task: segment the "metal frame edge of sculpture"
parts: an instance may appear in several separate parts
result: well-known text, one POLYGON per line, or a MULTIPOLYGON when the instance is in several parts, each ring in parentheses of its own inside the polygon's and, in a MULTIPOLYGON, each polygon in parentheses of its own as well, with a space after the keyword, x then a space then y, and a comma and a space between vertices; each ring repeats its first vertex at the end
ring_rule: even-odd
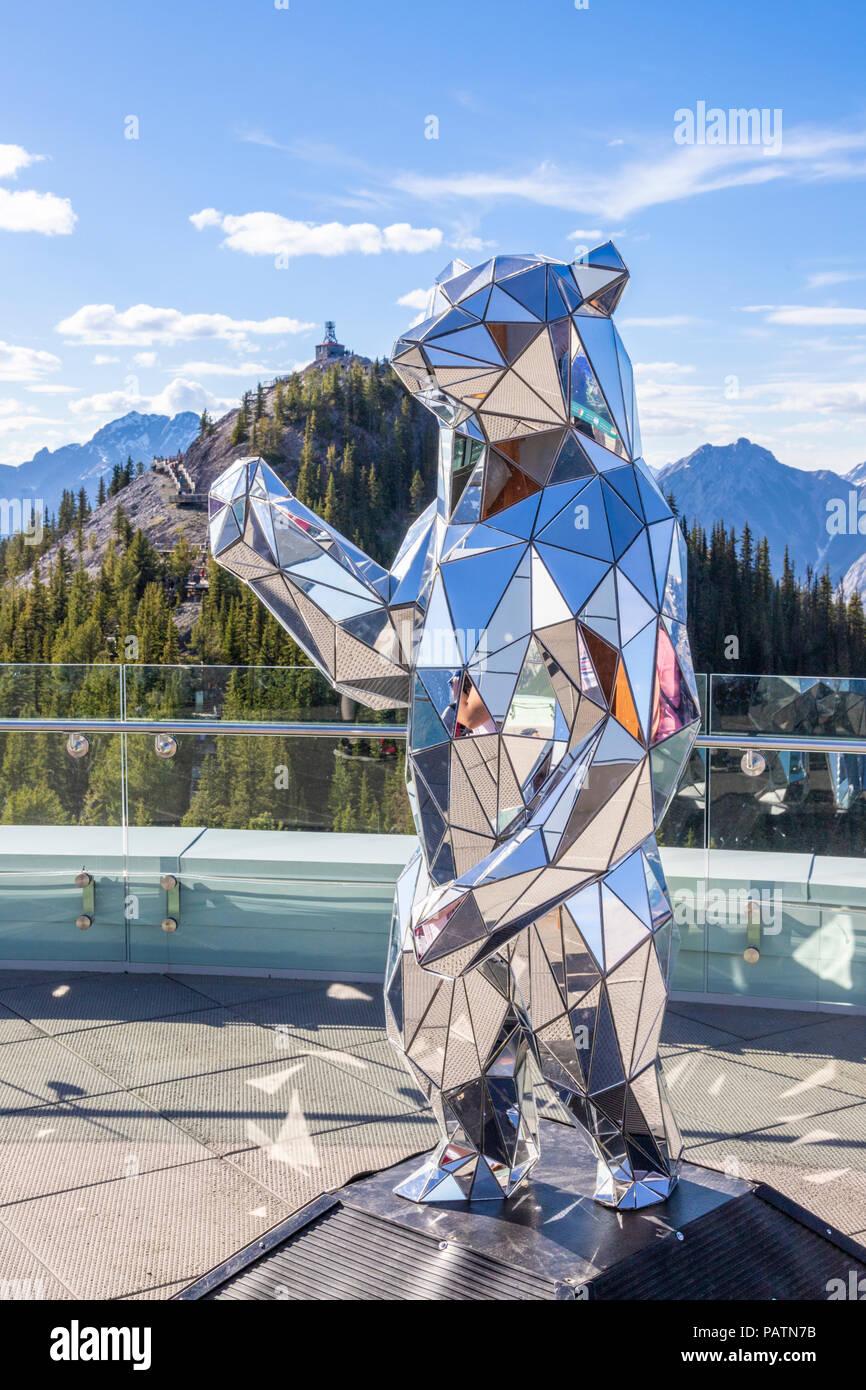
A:
POLYGON ((391 365, 409 391, 437 416, 439 427, 438 497, 411 526, 388 572, 296 500, 261 458, 236 460, 214 484, 210 496, 210 543, 215 559, 249 585, 335 688, 376 709, 408 706, 407 782, 420 844, 397 884, 385 990, 388 1034, 436 1114, 442 1137, 433 1153, 397 1191, 418 1203, 510 1197, 539 1158, 538 1097, 590 1145, 598 1161, 597 1201, 623 1210, 666 1199, 676 1182, 683 1147, 657 1060, 675 930, 655 835, 693 744, 701 715, 685 626, 685 539, 641 454, 631 364, 612 320, 629 273, 611 242, 571 264, 538 255, 497 256, 476 267, 453 261, 437 279, 424 318, 396 342, 391 365))

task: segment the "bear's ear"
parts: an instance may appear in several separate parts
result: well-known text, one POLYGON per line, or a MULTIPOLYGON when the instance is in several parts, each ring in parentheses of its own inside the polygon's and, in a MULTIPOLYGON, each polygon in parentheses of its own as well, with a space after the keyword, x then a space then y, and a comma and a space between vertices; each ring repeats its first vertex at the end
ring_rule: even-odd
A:
POLYGON ((609 316, 613 314, 621 298, 629 279, 629 271, 613 244, 609 241, 575 258, 572 270, 583 300, 592 307, 609 316))
POLYGON ((468 263, 458 258, 451 260, 435 278, 435 284, 438 285, 454 277, 467 271, 471 268, 468 263))

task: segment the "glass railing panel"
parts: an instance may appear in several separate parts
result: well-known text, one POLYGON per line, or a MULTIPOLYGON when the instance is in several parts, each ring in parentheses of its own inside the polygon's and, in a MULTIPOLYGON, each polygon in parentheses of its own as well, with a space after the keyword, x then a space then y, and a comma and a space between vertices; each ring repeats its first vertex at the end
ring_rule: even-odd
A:
MULTIPOLYGON (((863 963, 866 946, 866 808, 858 775, 863 758, 847 754, 828 754, 801 749, 792 751, 717 749, 710 752, 707 867, 705 880, 695 888, 703 896, 706 925, 706 991, 712 994, 866 1006, 866 974, 863 963)), ((823 716, 835 722, 826 736, 841 736, 839 710, 830 710, 828 701, 823 716)), ((772 724, 772 719, 753 713, 751 721, 772 724)), ((776 727, 770 731, 789 734, 794 731, 776 727)))
POLYGON ((127 718, 226 719, 269 722, 334 721, 393 724, 405 722, 406 710, 374 711, 336 693, 312 667, 244 667, 209 665, 185 665, 169 666, 128 664, 123 667, 127 718))
POLYGON ((676 790, 673 795, 657 834, 659 845, 702 851, 706 846, 707 798, 707 751, 693 748, 676 790))
POLYGON ((708 993, 746 998, 781 999, 804 1004, 816 1004, 821 999, 820 978, 814 943, 820 924, 820 914, 804 904, 785 902, 783 898, 784 885, 780 884, 764 899, 760 925, 749 918, 753 915, 736 905, 739 896, 734 885, 728 886, 724 902, 720 884, 716 886, 717 902, 708 897, 707 946, 706 988, 708 993))
POLYGON ((0 718, 66 718, 72 715, 118 719, 121 715, 121 689, 122 669, 119 664, 0 663, 0 718))
POLYGON ((835 737, 866 737, 866 678, 797 677, 713 674, 710 684, 710 728, 713 733, 728 732, 835 737))
POLYGON ((152 736, 127 735, 129 889, 136 906, 130 929, 130 959, 137 962, 301 970, 381 973, 395 881, 415 845, 404 783, 404 744, 396 739, 293 738, 270 735, 177 735, 174 757, 157 757, 152 736))
POLYGON ((123 961, 126 955, 126 921, 121 739, 119 735, 91 733, 83 740, 54 733, 0 733, 0 957, 9 961, 123 961))
POLYGON ((700 731, 705 732, 708 726, 709 694, 709 689, 710 677, 704 673, 696 673, 695 677, 701 713, 701 720, 700 731))
POLYGON ((158 827, 202 827, 247 830, 414 834, 404 780, 405 743, 399 738, 297 737, 273 735, 183 734, 176 736, 174 756, 157 756, 153 735, 127 734, 127 759, 129 851, 133 856, 142 830, 158 827))
POLYGON ((711 751, 709 820, 710 850, 753 851, 776 855, 801 856, 862 857, 866 851, 866 802, 861 775, 866 759, 854 755, 793 751, 742 751, 736 748, 711 751))

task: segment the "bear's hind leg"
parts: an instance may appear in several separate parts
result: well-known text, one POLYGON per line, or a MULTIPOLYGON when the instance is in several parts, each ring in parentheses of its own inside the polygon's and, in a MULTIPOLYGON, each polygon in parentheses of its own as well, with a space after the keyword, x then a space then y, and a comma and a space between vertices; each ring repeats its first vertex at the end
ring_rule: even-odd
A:
POLYGON ((529 930, 528 980, 515 964, 532 1021, 541 1070, 571 1120, 589 1142, 598 1164, 595 1200, 620 1209, 643 1207, 667 1198, 676 1184, 683 1144, 668 1100, 657 1052, 667 994, 668 963, 673 925, 663 883, 655 876, 655 843, 651 839, 602 879, 574 893, 564 905, 535 922, 529 930))
POLYGON ((413 1076, 430 1101, 443 1133, 438 1145, 417 1170, 395 1189, 397 1194, 415 1202, 456 1202, 509 1197, 526 1177, 539 1156, 535 1087, 541 1082, 527 1018, 512 972, 505 960, 496 956, 462 979, 450 980, 421 969, 406 931, 395 920, 399 946, 392 945, 386 994, 389 1037, 401 1052, 413 1076))

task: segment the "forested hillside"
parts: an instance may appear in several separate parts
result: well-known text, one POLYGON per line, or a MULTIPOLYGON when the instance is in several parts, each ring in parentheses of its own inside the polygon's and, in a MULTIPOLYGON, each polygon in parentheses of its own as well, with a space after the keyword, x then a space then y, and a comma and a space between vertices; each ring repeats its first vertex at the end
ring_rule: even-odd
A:
POLYGON ((834 588, 826 569, 819 575, 807 570, 803 583, 796 582, 786 549, 779 580, 773 577, 766 537, 756 543, 747 524, 739 537, 721 522, 714 526, 710 536, 694 522, 687 531, 689 557, 688 622, 695 668, 702 671, 754 674, 866 676, 866 622, 859 592, 853 592, 847 602, 840 587, 834 588))
MULTIPOLYGON (((198 438, 182 457, 152 471, 131 458, 115 472, 92 510, 84 493, 66 493, 36 546, 17 535, 0 543, 0 663, 0 693, 0 715, 118 715, 121 666, 129 715, 352 719, 351 714, 252 593, 207 557, 204 501, 211 482, 234 458, 261 453, 306 503, 386 564, 409 520, 425 506, 435 487, 436 422, 405 393, 388 366, 353 358, 258 387, 217 423, 203 415, 198 438)), ((402 747, 393 740, 358 740, 348 724, 342 740, 184 736, 172 761, 156 759, 150 737, 126 737, 130 823, 406 831, 412 828, 402 781, 402 747)), ((689 527, 689 620, 696 670, 736 673, 866 674, 866 623, 858 594, 845 602, 825 573, 797 582, 786 559, 779 581, 772 577, 768 541, 716 525, 709 536, 694 522, 689 527)), ((6 824, 116 823, 121 811, 121 750, 117 736, 98 736, 82 764, 65 756, 63 735, 0 735, 0 804, 6 824)), ((398 715, 358 710, 367 722, 389 722, 398 715)))

